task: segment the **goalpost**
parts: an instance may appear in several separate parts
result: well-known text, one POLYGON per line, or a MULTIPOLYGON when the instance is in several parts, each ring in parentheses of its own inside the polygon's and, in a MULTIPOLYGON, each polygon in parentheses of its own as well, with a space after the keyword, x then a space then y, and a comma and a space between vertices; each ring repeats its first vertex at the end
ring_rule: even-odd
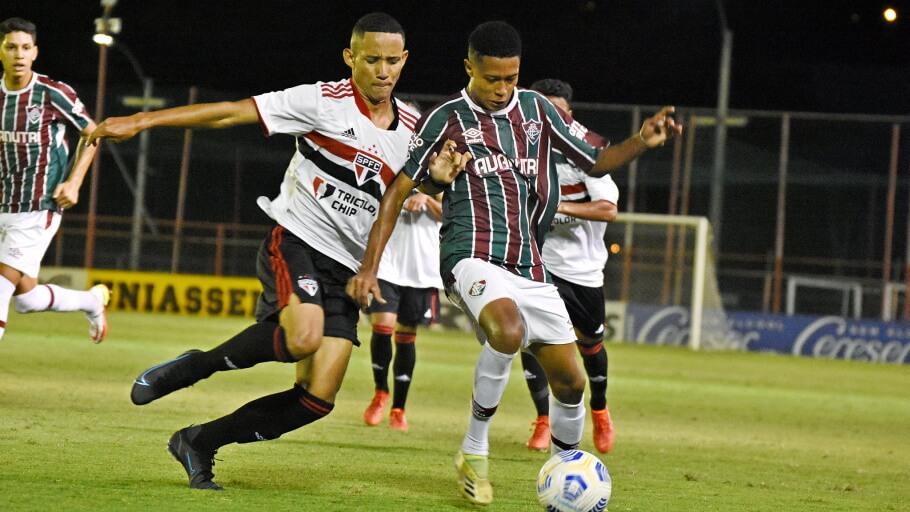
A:
POLYGON ((620 213, 607 229, 604 239, 611 254, 605 269, 605 293, 608 300, 618 301, 622 311, 618 314, 621 325, 618 335, 622 340, 631 342, 686 345, 695 350, 703 348, 729 348, 727 321, 717 284, 716 263, 712 247, 712 233, 710 223, 705 217, 635 213, 620 213))

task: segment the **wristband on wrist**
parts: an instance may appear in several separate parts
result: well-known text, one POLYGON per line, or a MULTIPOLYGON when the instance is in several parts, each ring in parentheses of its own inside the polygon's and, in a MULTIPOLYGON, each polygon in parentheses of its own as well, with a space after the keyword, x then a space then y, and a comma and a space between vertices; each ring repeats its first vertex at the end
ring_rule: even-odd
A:
POLYGON ((449 188, 450 184, 450 183, 446 184, 436 181, 429 173, 425 181, 429 181, 436 189, 441 190, 445 190, 449 188))
POLYGON ((645 145, 646 149, 650 149, 650 147, 647 143, 642 133, 643 129, 642 127, 639 132, 636 135, 639 140, 645 145))

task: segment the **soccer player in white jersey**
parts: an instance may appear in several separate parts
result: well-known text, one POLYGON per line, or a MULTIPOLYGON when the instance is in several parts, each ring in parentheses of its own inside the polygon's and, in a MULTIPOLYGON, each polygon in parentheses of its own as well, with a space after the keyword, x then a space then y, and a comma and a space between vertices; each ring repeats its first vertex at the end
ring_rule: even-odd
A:
POLYGON ((516 29, 501 21, 481 23, 471 34, 464 66, 470 81, 465 89, 424 114, 411 142, 408 163, 387 190, 371 233, 361 271, 348 283, 348 293, 366 308, 371 296, 382 297, 375 277, 383 248, 396 223, 401 206, 411 190, 419 185, 425 193, 443 191, 443 225, 441 229, 441 273, 447 294, 473 320, 479 340, 484 342, 475 370, 472 409, 468 429, 455 460, 460 491, 472 504, 491 504, 493 497, 488 465, 490 423, 505 389, 512 361, 520 349, 532 351, 548 376, 551 392, 551 445, 554 452, 579 446, 586 414, 583 402, 585 379, 577 364, 573 346, 575 337, 567 311, 541 260, 541 246, 560 199, 553 151, 557 150, 586 173, 597 176, 624 165, 682 130, 671 117, 673 107, 666 107, 645 122, 638 136, 602 149, 585 140, 585 128, 566 117, 538 92, 517 88, 522 44, 516 29))
POLYGON ((264 361, 297 362, 297 381, 291 389, 254 400, 222 418, 175 432, 168 444, 170 453, 183 465, 192 488, 222 490, 212 479, 215 451, 227 444, 270 440, 322 418, 331 412, 357 338, 358 306, 345 293, 345 283, 359 269, 369 229, 375 218, 383 192, 405 162, 408 143, 418 116, 415 111, 391 95, 408 55, 402 26, 388 14, 374 13, 362 17, 354 27, 349 48, 343 51, 344 62, 353 70, 351 79, 307 84, 234 102, 193 105, 105 120, 89 139, 108 138, 116 140, 126 139, 145 129, 161 126, 216 128, 259 122, 267 135, 285 133, 296 137, 297 150, 288 167, 279 195, 274 199, 259 198, 260 206, 277 224, 261 246, 256 269, 264 290, 257 308, 257 323, 209 352, 194 350, 146 370, 137 378, 132 391, 132 401, 140 406, 220 371, 245 368, 264 361))
POLYGON ((38 284, 37 280, 42 259, 60 224, 63 210, 78 203, 79 190, 96 151, 95 146, 86 146, 85 142, 95 125, 71 87, 32 70, 32 66, 38 55, 37 28, 32 22, 19 18, 10 18, 0 23, 0 57, 4 69, 0 89, 0 338, 4 335, 11 299, 19 313, 46 311, 83 311, 90 321, 89 335, 96 344, 104 340, 107 332, 105 308, 109 299, 109 288, 99 284, 86 291, 71 290, 52 284, 38 284), (73 166, 67 175, 68 150, 65 135, 67 123, 81 132, 73 166))
MULTIPOLYGON (((593 426, 593 439, 595 447, 600 453, 608 453, 612 448, 615 434, 606 399, 608 364, 608 357, 603 342, 605 315, 605 302, 603 290, 603 270, 609 255, 603 238, 608 223, 616 218, 619 191, 609 174, 599 178, 589 176, 566 160, 556 162, 559 177, 560 203, 543 245, 542 258, 565 303, 577 337, 577 344, 589 382, 591 394, 589 401, 593 426)), ((521 359, 525 377, 537 412, 534 431, 527 444, 528 448, 541 451, 548 450, 550 441, 549 420, 549 396, 546 377, 536 359, 530 353, 522 352, 521 359)), ((571 115, 572 88, 568 83, 554 79, 543 79, 532 84, 531 89, 540 92, 559 108, 571 115)))
POLYGON ((439 270, 439 232, 442 215, 440 199, 415 191, 405 202, 399 219, 381 259, 378 275, 383 301, 373 301, 369 308, 372 331, 370 346, 375 389, 374 395, 363 416, 366 425, 375 426, 381 422, 385 406, 391 397, 388 382, 390 363, 393 373, 392 403, 388 422, 392 429, 403 431, 410 430, 404 411, 416 363, 417 326, 430 324, 437 319, 439 309, 438 291, 442 286, 439 270), (392 338, 394 334, 394 361, 392 338))

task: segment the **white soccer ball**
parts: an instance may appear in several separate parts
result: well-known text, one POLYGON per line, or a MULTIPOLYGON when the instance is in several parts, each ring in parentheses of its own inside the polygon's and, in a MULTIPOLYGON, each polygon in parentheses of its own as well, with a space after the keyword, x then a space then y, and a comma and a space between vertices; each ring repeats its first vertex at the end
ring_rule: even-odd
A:
POLYGON ((552 456, 543 466, 539 473, 537 483, 538 500, 545 510, 552 512, 601 512, 606 510, 612 489, 611 478, 606 467, 596 456, 582 450, 567 450, 552 456))

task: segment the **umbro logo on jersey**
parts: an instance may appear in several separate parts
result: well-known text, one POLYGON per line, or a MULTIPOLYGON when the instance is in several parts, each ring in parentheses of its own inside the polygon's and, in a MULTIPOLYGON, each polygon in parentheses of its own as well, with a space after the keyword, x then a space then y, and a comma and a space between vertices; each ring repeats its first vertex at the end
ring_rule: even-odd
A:
POLYGON ((470 296, 475 297, 482 295, 484 293, 486 285, 486 280, 480 280, 482 281, 477 281, 472 284, 468 292, 470 296))
POLYGON ((300 276, 297 282, 298 286, 305 292, 311 296, 314 296, 318 292, 319 286, 317 281, 311 278, 303 276, 300 276))
POLYGON ((476 128, 472 127, 464 131, 463 134, 466 144, 483 144, 484 140, 482 131, 476 128))
POLYGON ((40 105, 27 105, 26 110, 27 118, 29 123, 37 123, 41 120, 43 109, 40 105))
POLYGON ((354 131, 353 127, 352 127, 348 129, 344 131, 343 131, 341 135, 348 138, 353 140, 357 140, 357 137, 354 131))

